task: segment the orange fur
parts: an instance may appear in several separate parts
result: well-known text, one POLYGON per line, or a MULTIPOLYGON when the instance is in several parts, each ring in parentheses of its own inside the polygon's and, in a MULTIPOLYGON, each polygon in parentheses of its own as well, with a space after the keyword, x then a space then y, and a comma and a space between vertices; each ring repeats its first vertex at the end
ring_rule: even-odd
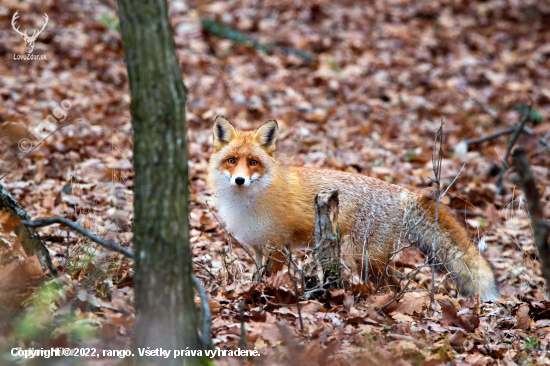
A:
MULTIPOLYGON (((266 246, 294 249, 311 243, 314 227, 314 198, 319 191, 336 186, 339 190, 340 209, 339 220, 341 230, 343 258, 350 266, 362 273, 368 264, 369 274, 377 277, 385 276, 386 264, 391 252, 403 246, 405 241, 414 242, 423 253, 431 253, 435 219, 435 204, 427 198, 401 187, 362 175, 332 170, 281 166, 274 156, 278 129, 276 121, 268 121, 256 131, 238 131, 223 117, 217 117, 214 126, 214 152, 211 157, 209 167, 209 183, 218 198, 217 207, 231 234, 244 245, 255 251, 257 260, 261 262, 266 246), (368 258, 364 257, 368 249, 368 258)), ((494 281, 494 275, 488 263, 469 240, 465 230, 453 217, 448 208, 440 204, 438 217, 437 258, 443 270, 452 272, 463 294, 480 293, 484 299, 494 300, 499 297, 494 281)), ((272 269, 277 270, 281 265, 277 260, 272 269)))

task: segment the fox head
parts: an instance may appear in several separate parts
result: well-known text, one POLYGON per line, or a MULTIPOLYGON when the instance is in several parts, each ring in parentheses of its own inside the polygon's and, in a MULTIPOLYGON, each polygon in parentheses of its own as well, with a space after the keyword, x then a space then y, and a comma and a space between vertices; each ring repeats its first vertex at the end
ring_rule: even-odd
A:
POLYGON ((278 126, 276 120, 268 120, 259 128, 255 131, 245 131, 237 130, 224 116, 217 116, 213 127, 214 137, 213 141, 214 151, 211 157, 210 166, 211 174, 218 188, 229 188, 243 191, 260 189, 269 185, 272 179, 272 172, 276 163, 274 156, 278 131, 278 126))

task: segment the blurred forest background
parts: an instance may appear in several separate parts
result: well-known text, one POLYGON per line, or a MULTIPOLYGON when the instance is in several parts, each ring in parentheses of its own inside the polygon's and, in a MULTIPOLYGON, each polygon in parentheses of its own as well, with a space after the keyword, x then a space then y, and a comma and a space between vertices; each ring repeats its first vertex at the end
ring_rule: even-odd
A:
MULTIPOLYGON (((190 154, 191 236, 196 275, 208 291, 213 315, 212 336, 217 348, 257 347, 263 357, 245 360, 250 364, 427 364, 549 364, 550 311, 524 200, 512 167, 503 176, 502 192, 497 192, 497 181, 514 126, 527 115, 526 128, 515 144, 526 149, 542 194, 545 219, 550 218, 550 151, 550 2, 533 0, 426 1, 179 1, 168 1, 180 66, 188 91, 187 117, 190 154), (430 195, 433 190, 432 152, 435 130, 445 121, 442 176, 444 190, 465 166, 443 202, 452 208, 494 265, 502 295, 499 303, 476 304, 475 299, 457 300, 451 286, 441 287, 437 314, 427 313, 428 295, 424 292, 410 292, 381 314, 373 310, 390 301, 394 293, 372 293, 371 288, 357 284, 331 293, 321 300, 303 300, 298 308, 293 286, 284 273, 259 284, 252 282, 253 263, 237 243, 232 243, 212 213, 213 201, 205 182, 207 161, 212 149, 212 124, 216 115, 224 115, 239 128, 255 128, 268 119, 277 119, 280 129, 278 156, 285 164, 331 168, 369 175, 430 195), (482 142, 474 141, 502 131, 508 132, 482 142), (245 326, 246 342, 241 339, 241 326, 245 326)), ((107 0, 65 1, 2 1, 0 16, 0 181, 31 217, 62 216, 78 222, 101 237, 131 248, 133 211, 132 133, 129 90, 115 2, 107 0), (11 26, 12 16, 18 10, 20 30, 39 28, 46 12, 50 21, 35 42, 34 55, 46 54, 48 60, 16 61, 13 54, 25 54, 24 42, 11 26), (56 127, 71 122, 39 145, 30 137, 35 150, 26 157, 18 143, 51 114, 57 119, 56 127), (53 112, 65 99, 70 105, 65 116, 53 112)), ((44 277, 37 262, 24 256, 13 235, 0 231, 1 348, 67 346, 130 349, 134 322, 132 262, 56 225, 39 230, 61 275, 55 281, 44 277)), ((406 274, 423 260, 413 250, 400 256, 394 266, 406 274)), ((426 288, 432 277, 423 269, 415 278, 415 289, 426 288)), ((130 361, 111 357, 78 364, 125 364, 130 361)), ((219 364, 239 364, 240 358, 220 358, 219 364)))

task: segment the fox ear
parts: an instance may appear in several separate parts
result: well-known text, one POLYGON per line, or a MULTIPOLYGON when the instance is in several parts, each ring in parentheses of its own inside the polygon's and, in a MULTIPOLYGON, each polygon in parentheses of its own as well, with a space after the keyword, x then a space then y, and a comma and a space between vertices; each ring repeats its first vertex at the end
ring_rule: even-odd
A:
POLYGON ((234 138, 236 134, 236 130, 232 124, 223 116, 217 116, 214 125, 213 129, 214 133, 214 142, 213 142, 215 149, 221 148, 230 142, 234 138))
POLYGON ((278 134, 278 123, 274 120, 267 120, 261 127, 257 129, 254 135, 254 138, 257 143, 265 149, 268 154, 272 154, 276 148, 276 142, 278 134))

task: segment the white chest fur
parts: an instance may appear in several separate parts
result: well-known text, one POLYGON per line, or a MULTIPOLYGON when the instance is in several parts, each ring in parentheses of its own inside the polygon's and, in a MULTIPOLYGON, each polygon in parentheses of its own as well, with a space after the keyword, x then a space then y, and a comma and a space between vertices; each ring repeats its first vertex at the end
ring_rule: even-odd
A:
POLYGON ((248 247, 259 247, 265 244, 270 230, 270 224, 269 213, 259 212, 257 199, 262 199, 255 195, 243 194, 238 192, 233 188, 223 189, 218 191, 216 205, 227 230, 242 244, 248 247))

